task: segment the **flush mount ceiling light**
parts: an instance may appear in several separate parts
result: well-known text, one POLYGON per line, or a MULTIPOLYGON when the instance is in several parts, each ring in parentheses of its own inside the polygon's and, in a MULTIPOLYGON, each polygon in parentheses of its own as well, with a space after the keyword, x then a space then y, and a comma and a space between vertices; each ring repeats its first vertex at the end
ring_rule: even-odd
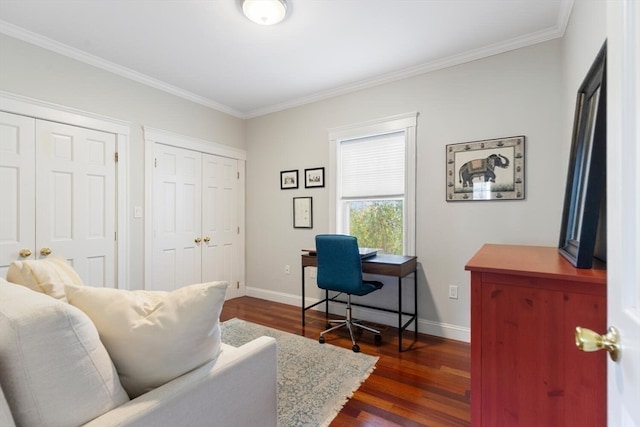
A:
POLYGON ((243 0, 242 5, 243 12, 247 18, 256 23, 262 25, 273 25, 282 21, 286 14, 286 4, 285 0, 243 0))

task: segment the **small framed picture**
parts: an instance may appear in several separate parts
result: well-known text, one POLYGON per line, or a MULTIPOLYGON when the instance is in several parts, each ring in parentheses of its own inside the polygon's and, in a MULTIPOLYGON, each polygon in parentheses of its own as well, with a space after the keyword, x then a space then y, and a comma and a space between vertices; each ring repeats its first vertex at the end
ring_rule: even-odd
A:
POLYGON ((305 169, 305 188, 324 187, 324 167, 319 167, 321 168, 305 169))
POLYGON ((280 185, 281 189, 298 189, 298 170, 291 170, 287 171, 280 171, 280 185))
POLYGON ((313 228, 312 221, 312 197, 298 197, 293 199, 293 228, 313 228))

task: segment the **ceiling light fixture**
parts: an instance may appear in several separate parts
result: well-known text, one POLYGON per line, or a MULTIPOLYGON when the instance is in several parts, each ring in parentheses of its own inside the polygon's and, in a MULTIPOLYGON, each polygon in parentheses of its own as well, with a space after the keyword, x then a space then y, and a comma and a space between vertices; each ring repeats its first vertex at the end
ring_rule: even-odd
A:
POLYGON ((285 0, 243 0, 242 5, 243 12, 247 18, 256 23, 262 25, 273 25, 282 21, 285 17, 287 8, 285 0))

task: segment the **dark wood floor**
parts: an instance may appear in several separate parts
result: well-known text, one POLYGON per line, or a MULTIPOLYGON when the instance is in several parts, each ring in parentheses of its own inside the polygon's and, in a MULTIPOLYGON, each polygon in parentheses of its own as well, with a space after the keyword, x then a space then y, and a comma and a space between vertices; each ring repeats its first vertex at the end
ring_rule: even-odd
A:
MULTIPOLYGON (((466 343, 420 334, 417 342, 413 342, 413 332, 404 332, 403 345, 412 345, 410 350, 398 353, 397 328, 382 326, 382 344, 375 347, 373 335, 365 331, 359 341, 362 352, 380 357, 375 370, 347 403, 332 423, 330 427, 377 426, 470 426, 470 346, 466 343)), ((221 316, 223 321, 234 317, 314 339, 319 338, 319 332, 325 328, 324 313, 307 311, 306 328, 301 327, 300 308, 292 306, 249 297, 242 297, 226 301, 221 316)), ((352 344, 344 327, 338 332, 327 334, 327 343, 350 349, 352 344)))

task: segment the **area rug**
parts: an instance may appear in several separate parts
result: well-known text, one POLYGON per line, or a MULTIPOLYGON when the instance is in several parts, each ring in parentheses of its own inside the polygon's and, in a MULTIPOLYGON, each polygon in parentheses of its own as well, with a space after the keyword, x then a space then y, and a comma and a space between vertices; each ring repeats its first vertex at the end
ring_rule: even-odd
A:
POLYGON ((222 334, 222 342, 237 347, 263 335, 275 338, 277 342, 278 362, 278 427, 328 426, 348 400, 375 368, 378 357, 357 353, 329 344, 321 344, 314 340, 234 318, 221 324, 222 334))

